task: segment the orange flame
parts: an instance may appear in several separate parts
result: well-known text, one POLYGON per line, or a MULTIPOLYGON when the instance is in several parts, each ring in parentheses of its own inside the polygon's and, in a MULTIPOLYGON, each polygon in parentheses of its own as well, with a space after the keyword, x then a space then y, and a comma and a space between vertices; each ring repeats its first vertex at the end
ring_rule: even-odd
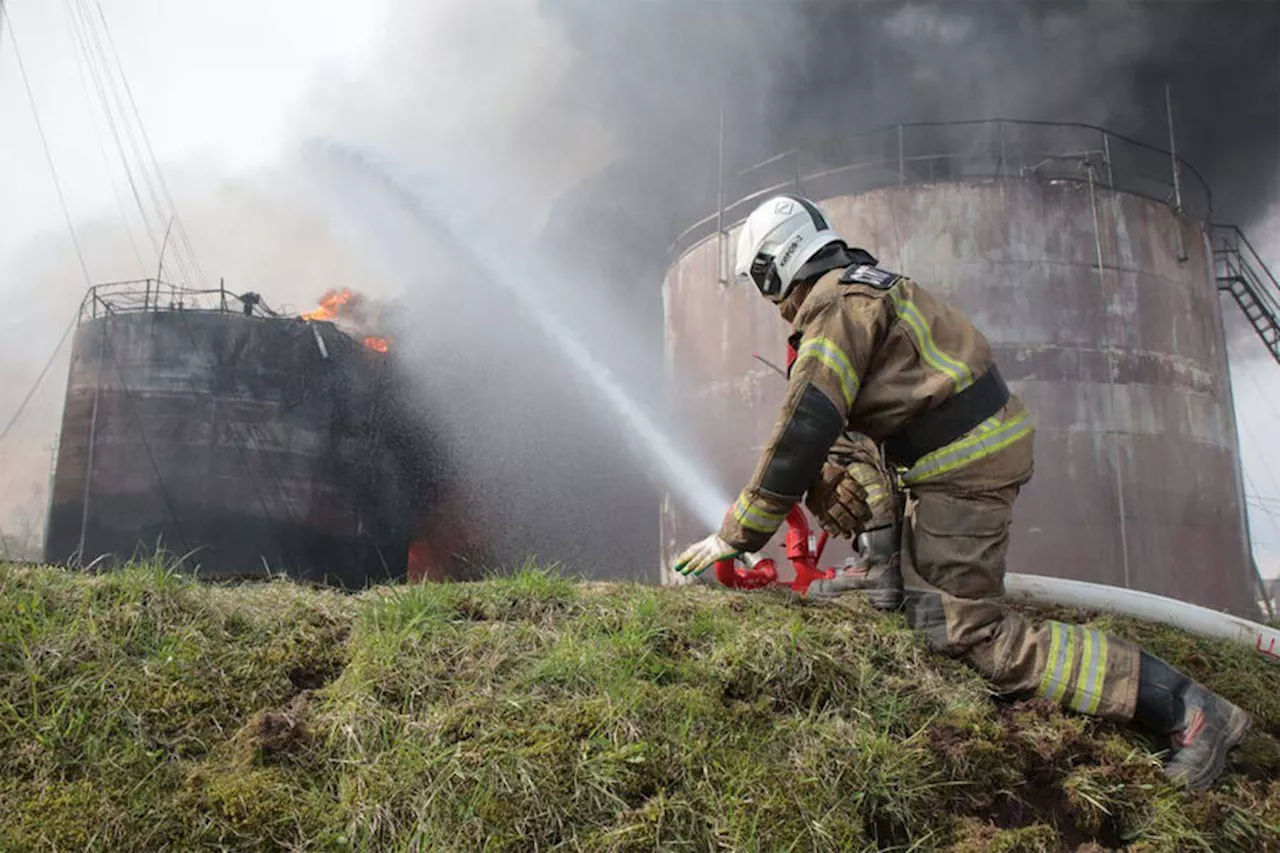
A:
POLYGON ((338 314, 341 307, 351 301, 353 294, 351 290, 345 288, 341 291, 333 290, 327 291, 320 301, 320 305, 316 310, 302 314, 302 319, 326 321, 334 319, 338 314))
POLYGON ((390 342, 389 338, 374 336, 369 336, 364 338, 363 343, 366 348, 381 353, 388 353, 390 342))

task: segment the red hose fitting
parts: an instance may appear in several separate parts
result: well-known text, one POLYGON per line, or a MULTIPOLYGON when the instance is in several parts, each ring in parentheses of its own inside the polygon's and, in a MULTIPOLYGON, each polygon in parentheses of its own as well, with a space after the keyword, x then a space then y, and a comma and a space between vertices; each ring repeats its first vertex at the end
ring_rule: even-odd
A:
POLYGON ((814 580, 833 578, 834 570, 823 570, 817 567, 827 540, 827 533, 822 533, 814 546, 810 547, 810 528, 803 509, 797 505, 792 508, 787 517, 786 555, 795 570, 795 580, 788 582, 778 582, 776 565, 772 559, 765 558, 759 561, 754 568, 740 567, 735 559, 723 560, 715 564, 716 579, 725 586, 736 589, 753 590, 775 585, 786 586, 803 595, 814 580))

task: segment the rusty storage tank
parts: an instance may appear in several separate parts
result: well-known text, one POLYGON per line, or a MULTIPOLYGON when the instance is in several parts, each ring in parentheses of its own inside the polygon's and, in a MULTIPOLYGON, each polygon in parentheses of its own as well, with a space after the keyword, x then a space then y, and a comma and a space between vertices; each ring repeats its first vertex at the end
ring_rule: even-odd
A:
POLYGON ((62 564, 87 565, 103 556, 110 565, 162 548, 204 578, 262 575, 268 569, 311 581, 352 587, 403 575, 413 528, 433 495, 431 447, 406 411, 395 403, 400 396, 387 355, 368 348, 326 323, 270 316, 221 294, 211 310, 192 310, 192 294, 158 296, 155 282, 96 288, 86 298, 74 340, 46 539, 46 559, 62 564))
MULTIPOLYGON (((877 256, 882 266, 911 276, 963 309, 991 340, 1002 372, 1029 407, 1037 423, 1035 476, 1016 505, 1008 570, 1096 582, 1152 592, 1239 614, 1257 613, 1224 334, 1207 231, 1212 197, 1193 170, 1161 151, 1090 126, 991 122, 896 127, 863 134, 810 165, 793 152, 739 176, 745 186, 725 188, 724 198, 739 200, 685 232, 677 241, 664 287, 667 356, 674 394, 695 404, 699 446, 729 489, 744 482, 771 427, 785 382, 754 355, 782 363, 786 331, 775 310, 753 291, 729 281, 738 225, 760 200, 776 191, 799 191, 819 202, 837 231, 877 256)), ((696 522, 674 511, 668 499, 662 512, 664 579, 677 544, 706 534, 696 522)))

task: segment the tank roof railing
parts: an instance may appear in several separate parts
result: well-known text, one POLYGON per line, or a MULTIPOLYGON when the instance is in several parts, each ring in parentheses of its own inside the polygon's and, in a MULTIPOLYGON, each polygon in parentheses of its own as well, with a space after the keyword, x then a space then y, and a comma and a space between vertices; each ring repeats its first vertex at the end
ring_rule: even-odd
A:
POLYGON ((860 193, 887 187, 951 182, 1023 179, 1092 182, 1104 187, 1155 200, 1206 224, 1212 219, 1213 201, 1207 181, 1187 162, 1165 150, 1096 125, 997 118, 949 122, 924 122, 892 125, 834 139, 819 150, 790 149, 744 169, 729 173, 720 197, 735 200, 684 230, 669 247, 672 258, 716 232, 718 222, 724 233, 745 218, 755 204, 773 193, 792 192, 817 198, 860 193))
POLYGON ((127 313, 190 311, 268 316, 279 316, 267 306, 258 294, 250 293, 237 294, 227 290, 224 285, 214 289, 195 290, 158 279, 141 279, 105 283, 90 287, 80 305, 76 324, 101 317, 127 313))

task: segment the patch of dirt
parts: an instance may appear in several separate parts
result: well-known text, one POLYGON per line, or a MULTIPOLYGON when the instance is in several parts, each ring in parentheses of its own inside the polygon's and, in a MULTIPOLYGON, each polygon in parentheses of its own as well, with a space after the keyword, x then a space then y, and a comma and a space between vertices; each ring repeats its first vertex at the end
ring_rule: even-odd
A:
POLYGON ((310 711, 311 694, 306 690, 295 696, 285 708, 271 711, 260 711, 253 716, 242 730, 244 746, 263 761, 268 761, 290 751, 309 738, 308 722, 310 711))
POLYGON ((953 762, 960 760, 969 753, 973 738, 967 731, 960 727, 949 723, 941 723, 930 727, 929 732, 929 740, 931 748, 936 752, 943 755, 953 762))
POLYGON ((1052 771, 1029 775, 1027 784, 1017 795, 1002 793, 995 797, 993 809, 981 817, 998 827, 1005 829, 1023 828, 1038 823, 1045 823, 1054 827, 1059 834, 1064 850, 1089 851, 1123 849, 1124 845, 1119 826, 1108 816, 1097 833, 1084 832, 1077 826, 1076 818, 1064 792, 1052 777, 1052 771))
POLYGON ((291 684, 300 691, 313 691, 324 687, 340 673, 339 667, 332 663, 317 663, 296 667, 289 671, 288 678, 291 684))
MULTIPOLYGON (((997 716, 1005 730, 997 745, 1016 768, 1015 775, 1026 782, 1013 791, 991 791, 956 804, 960 812, 999 829, 1022 829, 1039 823, 1053 826, 1060 836, 1062 851, 1098 851, 1124 848, 1120 824, 1115 818, 1103 815, 1096 832, 1081 828, 1086 816, 1077 813, 1062 786, 1073 767, 1085 765, 1104 766, 1108 761, 1098 753, 1087 732, 1066 726, 1053 726, 1053 738, 1040 741, 1029 735, 1028 726, 1052 726, 1062 713, 1053 703, 1039 700, 997 703, 997 716)), ((962 764, 974 748, 983 748, 980 740, 963 728, 945 723, 930 728, 930 743, 935 752, 953 764, 962 764)))

